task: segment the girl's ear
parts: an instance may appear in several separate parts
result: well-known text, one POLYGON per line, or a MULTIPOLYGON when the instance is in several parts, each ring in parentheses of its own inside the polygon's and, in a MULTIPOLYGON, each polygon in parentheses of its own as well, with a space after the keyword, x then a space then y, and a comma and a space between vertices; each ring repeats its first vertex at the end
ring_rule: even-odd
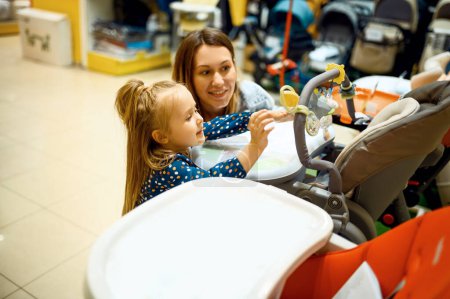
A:
POLYGON ((167 144, 169 140, 168 141, 168 136, 160 130, 156 130, 152 131, 152 135, 151 133, 153 139, 160 144, 167 144))

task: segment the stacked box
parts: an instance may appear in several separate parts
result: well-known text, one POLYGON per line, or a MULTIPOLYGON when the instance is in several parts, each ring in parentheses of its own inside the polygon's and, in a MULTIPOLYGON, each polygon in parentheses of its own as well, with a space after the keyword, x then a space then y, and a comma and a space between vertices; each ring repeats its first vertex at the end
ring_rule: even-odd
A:
POLYGON ((17 12, 23 55, 25 57, 41 61, 52 64, 64 66, 72 64, 72 43, 70 22, 67 16, 63 14, 37 9, 31 8, 25 8, 17 12))

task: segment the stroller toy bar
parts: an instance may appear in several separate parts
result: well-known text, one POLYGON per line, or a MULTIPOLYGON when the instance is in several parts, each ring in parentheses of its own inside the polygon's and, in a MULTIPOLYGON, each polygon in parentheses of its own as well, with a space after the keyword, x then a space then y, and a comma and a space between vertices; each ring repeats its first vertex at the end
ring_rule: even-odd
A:
POLYGON ((318 134, 321 124, 320 120, 317 117, 314 112, 307 107, 303 105, 298 105, 299 100, 299 96, 292 87, 288 85, 284 85, 284 86, 280 88, 280 101, 287 111, 287 112, 292 114, 301 113, 306 116, 306 125, 305 129, 310 136, 314 136, 318 134))
POLYGON ((337 84, 341 84, 345 79, 345 74, 344 65, 340 65, 333 63, 329 63, 331 64, 328 64, 325 70, 328 71, 335 69, 336 69, 339 71, 339 75, 332 79, 331 81, 337 84))
MULTIPOLYGON (((290 106, 290 111, 296 111, 294 118, 294 130, 296 138, 296 148, 302 165, 308 168, 328 172, 329 178, 328 190, 323 189, 299 182, 294 185, 298 189, 296 193, 299 197, 308 199, 312 202, 326 210, 332 218, 334 223, 334 232, 344 232, 353 225, 347 226, 349 223, 349 212, 344 195, 342 192, 342 183, 340 173, 334 164, 331 161, 312 159, 306 145, 306 137, 305 131, 310 135, 310 130, 307 118, 319 103, 318 96, 314 92, 319 93, 323 92, 324 88, 318 88, 328 84, 338 84, 346 87, 352 85, 345 73, 342 66, 334 64, 329 64, 325 72, 311 79, 304 87, 300 95, 298 104, 295 109, 290 106)), ((290 89, 285 87, 281 89, 282 103, 286 103, 286 96, 283 91, 290 89)), ((335 111, 330 106, 328 111, 335 111)), ((324 117, 330 118, 330 115, 325 115, 324 117)), ((292 92, 287 96, 290 97, 292 92)), ((313 112, 314 116, 317 114, 313 112)), ((322 110, 321 108, 318 113, 322 110)))
MULTIPOLYGON (((310 136, 314 136, 317 135, 321 126, 325 128, 331 123, 331 115, 334 111, 333 107, 326 103, 320 103, 321 99, 326 102, 326 97, 322 96, 317 99, 317 96, 313 99, 309 101, 314 107, 310 108, 308 106, 300 104, 300 98, 293 87, 288 85, 285 85, 280 88, 280 101, 288 113, 295 114, 300 113, 305 115, 306 118, 305 129, 310 136)), ((341 84, 343 92, 352 93, 354 94, 354 89, 351 83, 348 88, 344 81, 346 77, 343 65, 332 64, 328 64, 326 70, 329 71, 336 70, 338 71, 336 77, 330 79, 330 83, 341 84)), ((315 94, 319 93, 317 88, 315 94)))

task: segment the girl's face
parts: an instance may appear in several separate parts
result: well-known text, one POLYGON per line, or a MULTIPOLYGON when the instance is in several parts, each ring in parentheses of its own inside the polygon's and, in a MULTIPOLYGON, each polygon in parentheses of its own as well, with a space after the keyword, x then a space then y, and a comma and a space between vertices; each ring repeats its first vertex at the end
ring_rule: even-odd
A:
POLYGON ((176 152, 181 152, 192 146, 200 145, 204 143, 205 139, 203 132, 203 119, 198 112, 196 107, 196 103, 191 94, 185 87, 178 87, 175 93, 172 93, 173 99, 173 106, 169 123, 168 142, 165 147, 176 152))
POLYGON ((200 100, 202 111, 205 114, 212 114, 221 115, 229 103, 234 92, 237 78, 236 69, 231 54, 226 47, 220 46, 215 46, 201 45, 198 49, 194 61, 194 69, 193 82, 195 91, 200 100))

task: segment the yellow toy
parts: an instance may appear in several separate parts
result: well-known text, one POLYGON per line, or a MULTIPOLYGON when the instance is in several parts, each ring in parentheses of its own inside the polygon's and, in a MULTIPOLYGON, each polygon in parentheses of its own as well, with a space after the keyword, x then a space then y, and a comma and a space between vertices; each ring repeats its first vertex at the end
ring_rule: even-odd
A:
POLYGON ((293 114, 297 113, 301 113, 306 115, 306 128, 305 128, 307 132, 310 136, 314 136, 318 134, 320 127, 320 122, 314 112, 307 107, 303 105, 298 104, 299 100, 299 96, 292 87, 288 85, 284 85, 284 86, 280 88, 280 101, 281 103, 289 113, 293 114))
MULTIPOLYGON (((294 88, 288 85, 285 85, 280 88, 280 101, 286 111, 292 114, 299 113, 303 113, 306 117, 306 124, 305 128, 307 132, 310 136, 314 136, 318 134, 320 127, 325 127, 329 125, 331 121, 330 122, 331 115, 335 110, 331 107, 325 104, 326 108, 321 107, 322 113, 318 113, 320 114, 320 121, 315 112, 310 109, 306 106, 299 104, 300 100, 299 96, 294 89, 294 88), (322 112, 325 108, 325 112, 322 112)), ((340 72, 336 77, 331 80, 331 83, 340 84, 344 81, 345 77, 344 65, 332 64, 328 64, 326 70, 328 71, 336 69, 340 72)), ((317 95, 318 93, 317 89, 315 91, 317 95)))

